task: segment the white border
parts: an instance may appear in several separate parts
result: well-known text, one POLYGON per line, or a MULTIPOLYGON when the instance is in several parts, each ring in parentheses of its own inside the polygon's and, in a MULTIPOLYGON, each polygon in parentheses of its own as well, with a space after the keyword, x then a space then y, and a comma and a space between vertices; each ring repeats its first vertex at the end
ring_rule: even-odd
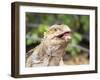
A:
POLYGON ((63 8, 58 8, 48 7, 44 7, 28 6, 20 6, 20 10, 19 13, 20 11, 19 15, 20 14, 19 18, 20 24, 19 26, 20 30, 20 48, 19 55, 20 63, 19 61, 20 65, 20 70, 19 70, 20 72, 18 73, 23 74, 33 74, 44 73, 48 73, 63 72, 69 72, 78 71, 82 71, 95 70, 95 14, 94 10, 79 9, 63 8), (25 20, 25 12, 29 12, 40 13, 50 13, 65 14, 75 14, 86 15, 90 15, 90 28, 91 26, 90 31, 90 64, 88 65, 70 65, 66 66, 52 67, 40 67, 26 68, 25 65, 25 50, 26 52, 25 48, 26 44, 25 46, 25 30, 26 32, 25 25, 26 27, 25 20))

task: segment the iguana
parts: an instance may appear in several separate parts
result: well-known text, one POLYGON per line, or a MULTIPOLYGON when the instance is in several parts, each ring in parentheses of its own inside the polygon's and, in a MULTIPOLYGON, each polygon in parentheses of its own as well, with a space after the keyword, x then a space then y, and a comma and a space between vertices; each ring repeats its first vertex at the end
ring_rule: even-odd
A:
POLYGON ((44 36, 40 44, 36 47, 28 52, 27 55, 29 55, 26 59, 26 67, 42 66, 58 66, 62 64, 63 60, 62 59, 63 54, 64 56, 65 50, 65 49, 68 43, 71 38, 70 33, 71 33, 71 29, 66 25, 62 24, 63 25, 59 25, 55 24, 48 28, 47 32, 44 32, 44 36))

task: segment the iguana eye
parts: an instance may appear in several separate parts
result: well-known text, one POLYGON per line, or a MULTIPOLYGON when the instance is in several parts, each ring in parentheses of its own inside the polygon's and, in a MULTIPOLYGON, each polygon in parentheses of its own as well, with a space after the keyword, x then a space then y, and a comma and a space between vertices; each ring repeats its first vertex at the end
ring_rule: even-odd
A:
POLYGON ((54 29, 54 31, 57 31, 57 29, 54 29))

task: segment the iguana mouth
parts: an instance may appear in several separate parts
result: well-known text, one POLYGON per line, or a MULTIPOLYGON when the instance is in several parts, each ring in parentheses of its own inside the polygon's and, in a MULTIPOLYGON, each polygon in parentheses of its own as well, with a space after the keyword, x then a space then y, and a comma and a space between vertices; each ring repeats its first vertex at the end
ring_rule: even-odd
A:
POLYGON ((71 32, 70 31, 66 31, 66 32, 60 34, 55 37, 61 38, 65 38, 64 37, 70 36, 71 32))

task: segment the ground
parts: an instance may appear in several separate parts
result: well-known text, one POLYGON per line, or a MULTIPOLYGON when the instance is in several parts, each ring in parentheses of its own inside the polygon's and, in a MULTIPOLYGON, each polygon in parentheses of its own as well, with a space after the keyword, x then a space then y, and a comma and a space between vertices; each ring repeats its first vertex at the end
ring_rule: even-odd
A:
POLYGON ((64 56, 64 64, 69 65, 76 65, 85 64, 89 64, 89 60, 88 55, 87 53, 83 53, 75 56, 67 55, 64 56))

